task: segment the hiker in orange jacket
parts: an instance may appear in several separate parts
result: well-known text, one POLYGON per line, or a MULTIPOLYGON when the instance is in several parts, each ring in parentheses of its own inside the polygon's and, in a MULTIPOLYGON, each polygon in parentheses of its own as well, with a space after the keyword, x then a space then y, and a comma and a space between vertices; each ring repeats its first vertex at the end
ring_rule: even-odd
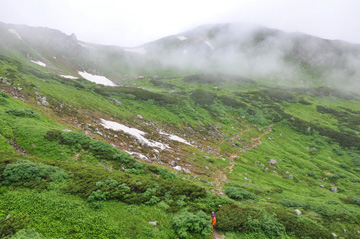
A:
POLYGON ((214 212, 212 212, 211 215, 213 228, 216 228, 216 217, 214 212))

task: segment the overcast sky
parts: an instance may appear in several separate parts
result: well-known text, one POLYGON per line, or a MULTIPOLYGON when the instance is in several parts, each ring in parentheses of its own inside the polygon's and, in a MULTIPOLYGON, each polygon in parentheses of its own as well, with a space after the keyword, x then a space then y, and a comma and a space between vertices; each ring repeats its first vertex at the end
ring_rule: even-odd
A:
POLYGON ((175 1, 167 0, 58 0, 0 0, 0 21, 5 23, 24 24, 31 26, 43 26, 58 29, 67 34, 75 33, 79 40, 101 44, 125 46, 136 46, 163 37, 181 32, 203 24, 231 22, 246 22, 261 25, 286 31, 295 31, 302 32, 328 39, 338 39, 360 44, 360 0, 179 0, 175 1))

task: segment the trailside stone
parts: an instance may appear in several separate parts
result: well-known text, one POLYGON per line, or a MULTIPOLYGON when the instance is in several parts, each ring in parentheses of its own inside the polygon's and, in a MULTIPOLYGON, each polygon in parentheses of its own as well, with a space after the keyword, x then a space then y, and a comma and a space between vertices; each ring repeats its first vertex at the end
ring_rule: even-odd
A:
POLYGON ((302 213, 300 210, 296 209, 294 211, 295 214, 299 215, 303 214, 302 213))
POLYGON ((271 159, 268 161, 269 165, 274 166, 277 162, 277 160, 273 159, 271 159))
POLYGON ((152 226, 157 226, 157 221, 150 221, 149 224, 154 225, 152 226))

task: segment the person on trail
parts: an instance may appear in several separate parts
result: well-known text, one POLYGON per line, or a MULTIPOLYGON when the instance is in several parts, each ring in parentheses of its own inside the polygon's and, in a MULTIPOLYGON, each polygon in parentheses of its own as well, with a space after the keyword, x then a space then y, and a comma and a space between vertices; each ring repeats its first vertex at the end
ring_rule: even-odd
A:
POLYGON ((218 208, 219 211, 220 209, 222 206, 223 205, 219 205, 218 208))
POLYGON ((211 215, 213 228, 216 228, 216 217, 214 212, 212 212, 211 215))

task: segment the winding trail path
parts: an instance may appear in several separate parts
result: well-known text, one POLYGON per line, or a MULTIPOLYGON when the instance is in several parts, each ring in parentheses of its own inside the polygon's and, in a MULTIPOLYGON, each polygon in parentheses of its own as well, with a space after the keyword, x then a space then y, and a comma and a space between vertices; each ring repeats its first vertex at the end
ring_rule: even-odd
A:
MULTIPOLYGON (((233 154, 229 156, 229 166, 228 166, 223 169, 218 169, 214 180, 215 182, 215 187, 212 191, 216 194, 219 195, 223 195, 224 194, 223 189, 224 184, 228 182, 228 177, 226 176, 230 174, 233 172, 233 168, 236 164, 235 160, 238 156, 238 154, 233 154)), ((242 150, 242 154, 248 150, 252 149, 262 144, 262 142, 261 138, 268 134, 272 131, 272 128, 273 124, 268 126, 266 131, 257 137, 253 138, 250 139, 252 145, 245 150, 242 150)), ((213 232, 213 239, 225 239, 225 236, 220 234, 214 229, 213 232)))

